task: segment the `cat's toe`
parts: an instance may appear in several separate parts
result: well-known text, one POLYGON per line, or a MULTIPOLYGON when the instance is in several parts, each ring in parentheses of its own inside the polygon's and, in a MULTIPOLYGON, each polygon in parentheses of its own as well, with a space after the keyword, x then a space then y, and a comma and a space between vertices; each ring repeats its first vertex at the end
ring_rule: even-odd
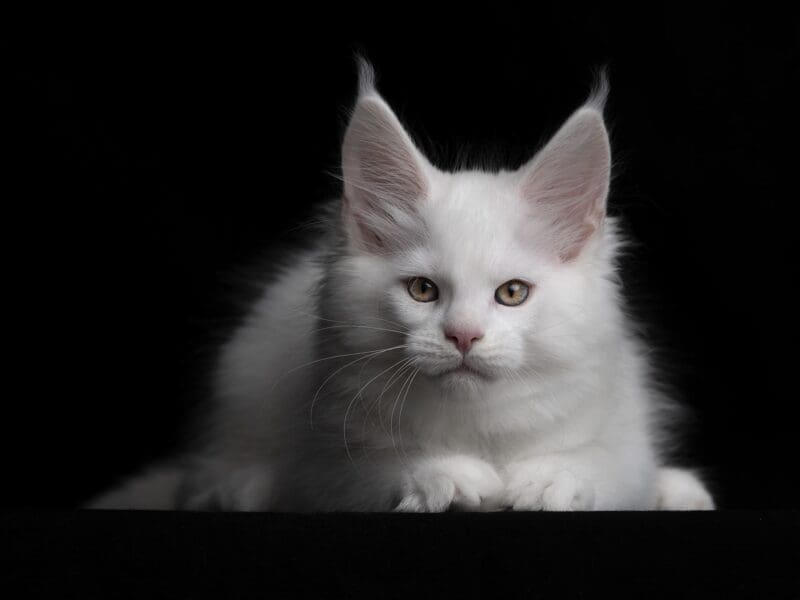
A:
POLYGON ((544 510, 557 511, 572 511, 591 510, 594 506, 594 490, 592 485, 588 482, 581 480, 568 471, 560 471, 553 480, 544 490, 542 494, 542 505, 544 510))
POLYGON ((553 468, 545 468, 541 465, 520 465, 511 469, 507 492, 507 502, 514 510, 523 511, 547 510, 552 511, 567 511, 590 510, 594 507, 594 489, 591 483, 583 480, 566 470, 553 468))
POLYGON ((499 509, 502 505, 504 494, 504 483, 492 466, 478 459, 458 456, 432 462, 416 470, 407 481, 403 498, 395 510, 406 512, 440 512, 452 509, 470 511, 499 509))
POLYGON ((533 511, 542 510, 543 506, 542 496, 545 488, 550 483, 547 474, 538 469, 522 463, 516 463, 507 468, 506 504, 514 510, 521 511, 533 511))
POLYGON ((469 469, 454 473, 455 493, 452 504, 457 509, 470 511, 485 510, 495 510, 500 508, 503 502, 504 486, 502 479, 491 466, 485 463, 472 465, 469 469))

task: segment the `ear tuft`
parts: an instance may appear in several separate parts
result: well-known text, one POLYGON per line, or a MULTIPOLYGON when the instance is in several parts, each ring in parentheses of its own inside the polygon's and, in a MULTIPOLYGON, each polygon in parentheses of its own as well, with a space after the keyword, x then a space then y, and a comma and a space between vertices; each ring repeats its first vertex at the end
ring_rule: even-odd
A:
POLYGON ((358 74, 358 95, 360 99, 371 95, 377 95, 375 84, 376 77, 374 69, 371 63, 362 55, 358 54, 356 59, 358 74))
POLYGON ((583 106, 586 108, 592 108, 602 115, 604 111, 610 89, 608 75, 608 65, 603 65, 597 69, 595 76, 593 85, 589 96, 583 106))

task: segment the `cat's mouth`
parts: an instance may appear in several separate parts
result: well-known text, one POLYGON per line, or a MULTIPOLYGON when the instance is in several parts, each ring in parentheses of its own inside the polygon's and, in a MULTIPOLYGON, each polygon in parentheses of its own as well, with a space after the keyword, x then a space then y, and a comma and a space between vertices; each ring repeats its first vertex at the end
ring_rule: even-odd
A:
POLYGON ((477 377, 485 379, 489 377, 485 373, 469 365, 465 362, 463 362, 455 367, 441 373, 441 376, 458 376, 477 377))

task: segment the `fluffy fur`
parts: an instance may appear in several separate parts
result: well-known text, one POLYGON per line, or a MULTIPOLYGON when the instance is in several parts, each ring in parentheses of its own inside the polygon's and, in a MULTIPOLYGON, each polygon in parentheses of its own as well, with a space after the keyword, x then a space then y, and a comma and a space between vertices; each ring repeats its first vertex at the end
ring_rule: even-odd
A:
POLYGON ((607 88, 605 80, 534 158, 517 171, 440 172, 421 154, 375 88, 371 67, 362 63, 358 98, 342 146, 343 197, 325 210, 326 229, 312 250, 298 255, 263 292, 247 319, 221 351, 215 378, 215 408, 195 452, 128 483, 95 502, 93 506, 296 511, 420 511, 467 510, 712 509, 711 496, 691 472, 664 467, 660 396, 654 387, 646 348, 635 336, 622 309, 615 260, 621 242, 614 221, 606 216, 611 158, 602 112, 607 88), (511 279, 530 284, 530 296, 517 307, 496 302, 495 289, 511 279), (422 276, 437 284, 439 298, 419 303, 408 294, 408 280, 422 276), (454 342, 466 336, 472 347, 464 354, 454 342))

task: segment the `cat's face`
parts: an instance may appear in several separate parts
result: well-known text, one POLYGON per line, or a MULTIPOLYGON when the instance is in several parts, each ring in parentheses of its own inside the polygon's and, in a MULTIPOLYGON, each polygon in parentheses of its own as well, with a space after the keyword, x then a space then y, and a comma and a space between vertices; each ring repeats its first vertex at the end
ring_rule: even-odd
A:
POLYGON ((418 206, 428 235, 406 251, 391 256, 385 261, 395 280, 387 296, 392 314, 409 329, 406 338, 409 354, 415 356, 423 372, 440 378, 447 385, 497 379, 525 369, 541 299, 540 288, 553 266, 548 256, 540 255, 526 243, 526 233, 520 226, 520 215, 524 208, 513 192, 513 177, 471 173, 457 176, 440 176, 432 186, 430 198, 418 206), (417 291, 424 286, 427 291, 422 297, 417 291))
POLYGON ((412 143, 385 102, 369 87, 363 89, 342 148, 345 194, 343 219, 351 252, 340 273, 352 292, 351 320, 372 324, 359 332, 365 342, 374 345, 383 336, 388 344, 397 341, 417 369, 446 386, 478 386, 498 381, 533 377, 578 355, 603 313, 605 290, 598 287, 598 271, 605 268, 596 248, 602 236, 609 171, 608 142, 599 107, 587 106, 578 111, 531 162, 516 172, 476 172, 444 173, 431 166, 412 143))

